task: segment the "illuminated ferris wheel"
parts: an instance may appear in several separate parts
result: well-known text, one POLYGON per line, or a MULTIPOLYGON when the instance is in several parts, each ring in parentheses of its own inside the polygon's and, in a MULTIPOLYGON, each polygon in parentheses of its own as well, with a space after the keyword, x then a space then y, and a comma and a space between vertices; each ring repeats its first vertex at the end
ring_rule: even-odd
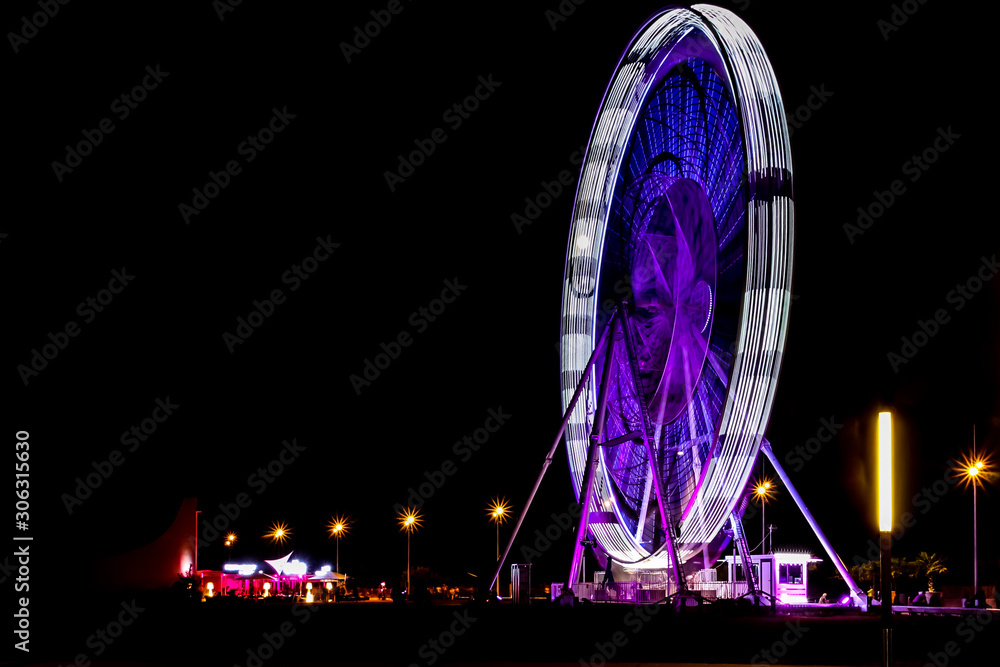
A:
MULTIPOLYGON (((745 506, 747 484, 759 452, 768 456, 855 595, 861 595, 764 440, 784 346, 790 300, 793 236, 792 164, 786 120, 775 76, 760 42, 746 24, 730 11, 709 5, 664 8, 641 26, 622 56, 607 89, 590 136, 575 199, 566 256, 561 313, 560 353, 563 424, 573 487, 583 508, 568 582, 577 581, 584 545, 599 547, 598 554, 635 570, 668 571, 680 590, 690 571, 710 567, 733 538, 746 559, 748 550, 740 522, 745 506)), ((560 440, 556 437, 542 476, 560 440)))
MULTIPOLYGON (((584 510, 576 547, 578 556, 589 530, 607 557, 636 569, 672 570, 677 584, 688 560, 709 568, 734 533, 740 539, 740 503, 767 425, 784 343, 790 298, 793 218, 791 154, 781 95, 763 48, 750 29, 731 12, 707 5, 662 10, 643 25, 627 48, 608 87, 588 144, 574 206, 564 277, 561 330, 562 401, 568 416, 566 438, 572 481, 584 510)), ((576 579, 579 558, 574 556, 570 582, 576 579)))

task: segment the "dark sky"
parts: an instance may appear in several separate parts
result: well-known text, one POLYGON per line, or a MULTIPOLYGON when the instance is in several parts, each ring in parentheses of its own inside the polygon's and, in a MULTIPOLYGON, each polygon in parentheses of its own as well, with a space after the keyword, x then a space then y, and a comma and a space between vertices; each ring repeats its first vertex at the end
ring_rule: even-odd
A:
MULTIPOLYGON (((39 9, 24 1, 6 8, 4 26, 35 36, 11 46, 8 139, 14 141, 0 254, 5 300, 5 432, 31 431, 32 529, 48 554, 101 554, 131 549, 152 539, 171 521, 182 497, 195 494, 210 517, 244 491, 253 499, 235 522, 239 560, 276 554, 260 536, 275 519, 293 527, 293 547, 318 565, 334 558, 324 527, 332 514, 350 515, 353 529, 341 544, 342 568, 370 582, 394 577, 405 568, 405 541, 392 508, 450 460, 454 471, 424 504, 425 525, 413 538, 414 563, 457 576, 490 565, 496 535, 484 509, 492 496, 505 496, 520 510, 559 422, 558 314, 573 187, 568 187, 529 225, 517 230, 511 217, 574 164, 623 48, 659 3, 588 1, 553 26, 554 1, 535 3, 402 3, 394 16, 379 2, 323 8, 246 2, 219 17, 212 3, 68 4, 34 33, 21 22, 39 9), (123 457, 107 479, 68 514, 65 496, 116 449, 123 457), (406 344, 370 384, 353 386, 350 378, 402 335, 406 344), (443 137, 422 165, 390 188, 384 173, 399 170, 399 156, 443 137), (168 399, 178 407, 138 446, 120 439, 168 399), (454 444, 484 426, 491 409, 510 416, 478 451, 456 450, 454 444), (281 300, 242 343, 224 338, 277 290, 281 300), (279 456, 286 440, 305 448, 271 483, 250 476, 279 456), (466 119, 447 112, 486 80, 494 89, 466 119), (65 345, 35 376, 21 372, 51 335, 65 345), (87 307, 118 271, 133 277, 98 312, 87 307), (392 19, 366 44, 344 53, 373 13, 392 19), (419 314, 444 292, 453 300, 432 320, 419 314), (79 159, 67 150, 100 135, 79 159), (131 106, 120 96, 147 82, 131 106)), ((792 311, 768 438, 845 561, 862 552, 876 531, 873 503, 875 415, 881 408, 896 410, 899 460, 897 508, 917 516, 895 547, 902 553, 938 551, 962 574, 971 569, 971 495, 950 487, 931 504, 914 505, 913 495, 946 476, 947 460, 971 448, 974 425, 980 447, 996 450, 1000 426, 997 279, 965 298, 952 291, 978 275, 993 277, 998 249, 990 153, 988 60, 946 3, 927 3, 888 33, 892 4, 749 2, 729 3, 756 32, 769 54, 790 116, 813 99, 792 137, 796 222, 792 311), (941 324, 912 358, 894 368, 889 357, 940 310, 941 324), (835 437, 799 465, 784 457, 816 435, 825 420, 839 425, 835 437), (859 235, 844 229, 887 191, 894 201, 859 235), (923 171, 908 162, 928 149, 933 160, 923 171), (944 152, 932 148, 942 136, 951 137, 944 152)), ((561 447, 523 530, 527 540, 574 500, 561 447)), ((820 547, 782 489, 766 515, 778 528, 774 541, 820 547)), ((980 550, 996 564, 996 487, 979 497, 980 550)), ((571 547, 565 538, 536 561, 542 581, 564 579, 571 547)), ((218 542, 201 552, 202 566, 217 565, 227 555, 218 542)), ((759 541, 759 519, 747 529, 759 541)))

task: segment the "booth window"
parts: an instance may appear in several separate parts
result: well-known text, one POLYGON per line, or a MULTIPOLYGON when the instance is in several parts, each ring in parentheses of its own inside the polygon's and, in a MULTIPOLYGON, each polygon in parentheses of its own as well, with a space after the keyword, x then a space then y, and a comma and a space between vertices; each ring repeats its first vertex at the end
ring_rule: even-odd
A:
POLYGON ((784 584, 803 584, 802 573, 802 564, 784 563, 780 565, 779 583, 784 584))

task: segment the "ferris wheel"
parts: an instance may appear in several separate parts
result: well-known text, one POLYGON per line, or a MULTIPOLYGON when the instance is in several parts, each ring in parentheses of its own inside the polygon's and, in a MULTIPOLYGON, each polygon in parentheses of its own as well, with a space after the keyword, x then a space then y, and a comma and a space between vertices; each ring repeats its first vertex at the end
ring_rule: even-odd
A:
POLYGON ((543 475, 564 430, 572 483, 582 509, 568 582, 576 582, 584 545, 599 545, 601 555, 634 569, 669 571, 682 589, 685 571, 710 567, 733 538, 748 553, 740 524, 748 483, 758 453, 767 454, 853 591, 857 589, 764 440, 782 356, 789 313, 793 238, 792 164, 787 126, 779 88, 763 47, 749 27, 731 11, 708 5, 665 8, 647 20, 628 45, 605 92, 587 147, 575 200, 566 255, 561 312, 560 359, 563 424, 542 471, 543 475))
POLYGON ((664 10, 645 22, 623 55, 605 95, 587 148, 571 224, 562 301, 561 358, 563 405, 570 414, 566 435, 572 480, 580 500, 597 521, 584 521, 608 557, 636 568, 679 570, 686 561, 699 557, 708 568, 728 541, 727 531, 749 478, 768 420, 785 337, 790 298, 793 216, 791 154, 780 92, 761 45, 745 23, 729 11, 705 5, 664 10), (637 437, 609 446, 591 447, 594 433, 605 443, 636 432, 637 437), (587 381, 586 399, 570 405, 580 381, 587 381))

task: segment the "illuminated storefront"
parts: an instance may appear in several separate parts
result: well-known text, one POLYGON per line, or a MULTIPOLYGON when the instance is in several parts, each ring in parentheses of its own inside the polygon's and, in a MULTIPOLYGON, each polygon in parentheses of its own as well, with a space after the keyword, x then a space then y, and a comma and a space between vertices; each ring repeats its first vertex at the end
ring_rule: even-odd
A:
POLYGON ((285 598, 312 602, 334 599, 329 592, 336 586, 345 584, 347 576, 333 572, 331 566, 327 565, 310 574, 306 563, 297 559, 290 561, 291 552, 280 559, 266 560, 262 564, 249 562, 245 563, 226 563, 221 570, 202 570, 198 572, 205 597, 228 596, 255 598, 285 598))

